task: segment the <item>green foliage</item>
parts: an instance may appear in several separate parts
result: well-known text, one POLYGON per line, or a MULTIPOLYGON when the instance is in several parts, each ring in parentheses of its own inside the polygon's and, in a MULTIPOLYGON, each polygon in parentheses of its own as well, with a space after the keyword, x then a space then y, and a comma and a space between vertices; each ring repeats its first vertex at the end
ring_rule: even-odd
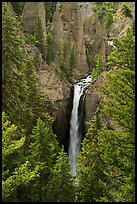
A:
POLYGON ((103 99, 100 105, 101 108, 97 111, 92 119, 89 123, 89 128, 85 138, 84 138, 81 151, 79 157, 77 168, 78 173, 77 178, 77 201, 84 202, 135 202, 135 103, 135 74, 134 69, 135 65, 134 54, 134 39, 132 31, 128 29, 127 35, 121 41, 117 40, 115 44, 115 49, 109 57, 109 66, 110 64, 112 69, 108 72, 104 73, 102 82, 98 88, 98 93, 103 99))
POLYGON ((18 196, 17 192, 21 185, 26 185, 36 177, 37 175, 38 170, 36 169, 32 171, 31 169, 31 165, 27 160, 26 162, 24 156, 23 151, 24 153, 23 147, 25 143, 25 138, 23 130, 22 132, 18 130, 18 127, 11 123, 5 113, 6 112, 2 112, 2 195, 3 201, 18 201, 18 196))
POLYGON ((75 193, 74 189, 74 185, 72 176, 70 172, 70 166, 68 162, 67 154, 64 152, 64 148, 62 148, 57 159, 56 164, 55 163, 53 170, 52 168, 51 174, 48 185, 47 197, 47 201, 50 202, 74 202, 75 193))
POLYGON ((44 33, 41 21, 38 15, 37 15, 35 20, 34 27, 34 36, 38 42, 38 44, 36 41, 36 45, 39 49, 42 54, 43 59, 45 60, 45 46, 44 33))
POLYGON ((61 79, 61 80, 68 79, 66 80, 73 84, 73 73, 76 66, 76 61, 75 46, 73 43, 69 49, 69 45, 66 39, 65 38, 61 46, 61 50, 60 55, 61 61, 60 70, 59 68, 56 72, 61 79))
POLYGON ((25 140, 25 138, 15 125, 11 123, 5 113, 6 112, 2 112, 2 148, 3 146, 2 151, 3 169, 5 169, 3 175, 4 176, 3 179, 4 179, 12 172, 9 170, 13 170, 15 168, 16 164, 19 161, 16 161, 21 153, 21 148, 24 144, 25 140), (11 159, 11 158, 13 158, 12 162, 11 159))
POLYGON ((54 45, 54 41, 51 33, 49 32, 47 36, 47 47, 46 58, 46 62, 49 66, 53 60, 54 61, 55 56, 54 45))
POLYGON ((11 2, 14 12, 19 16, 21 16, 26 2, 11 2))
POLYGON ((56 139, 56 135, 54 134, 52 130, 51 125, 48 124, 50 120, 49 116, 47 115, 46 123, 44 122, 40 119, 37 120, 37 124, 36 127, 33 128, 32 134, 30 138, 31 138, 30 150, 31 156, 30 156, 32 160, 34 163, 40 161, 40 162, 44 162, 45 161, 48 166, 49 170, 50 169, 54 162, 54 157, 55 157, 57 152, 59 151, 59 147, 56 139), (50 156, 51 154, 52 156, 52 157, 50 156), (45 153, 46 151, 46 155, 45 153))
POLYGON ((101 172, 101 162, 99 156, 98 141, 98 137, 97 137, 99 129, 101 128, 100 124, 100 120, 98 112, 97 113, 94 117, 90 122, 90 127, 87 134, 86 133, 86 138, 84 138, 82 145, 82 149, 81 149, 78 161, 77 168, 77 173, 78 171, 77 178, 77 201, 84 202, 95 202, 97 198, 99 198, 102 194, 102 188, 99 184, 99 180, 101 172))
POLYGON ((61 64, 63 64, 67 61, 68 53, 68 43, 66 39, 65 38, 61 46, 61 64))
POLYGON ((40 63, 38 55, 38 53, 35 53, 33 60, 34 65, 36 69, 36 71, 38 71, 40 67, 40 63))
POLYGON ((125 3, 122 5, 122 9, 120 10, 122 10, 122 14, 126 17, 128 17, 132 19, 133 18, 132 13, 132 12, 125 3))
POLYGON ((39 42, 34 35, 27 33, 26 34, 26 43, 30 44, 31 43, 35 45, 35 46, 39 45, 39 42))
POLYGON ((109 31, 113 22, 113 14, 112 13, 108 13, 105 19, 104 26, 105 24, 105 27, 109 33, 109 31))
POLYGON ((56 3, 58 2, 44 2, 45 7, 46 19, 46 24, 47 26, 51 24, 53 16, 53 14, 56 8, 56 3))
POLYGON ((33 167, 38 166, 39 166, 39 169, 40 173, 38 178, 30 185, 28 190, 30 195, 34 195, 32 196, 31 197, 31 201, 44 201, 48 198, 46 198, 47 193, 46 192, 48 188, 47 183, 51 170, 53 167, 55 163, 60 148, 55 135, 52 130, 51 124, 51 120, 52 120, 48 114, 44 116, 46 122, 44 122, 40 119, 37 120, 37 124, 33 129, 31 137, 30 135, 30 140, 29 153, 30 151, 29 159, 33 167))
MULTIPOLYGON (((33 65, 27 52, 25 52, 26 44, 25 40, 22 37, 20 24, 15 16, 10 14, 7 3, 3 2, 2 7, 2 55, 3 62, 2 67, 2 107, 3 111, 2 118, 2 168, 2 191, 3 201, 28 202, 26 201, 35 202, 47 201, 47 194, 50 175, 54 167, 59 155, 60 149, 56 136, 53 132, 52 127, 53 120, 46 111, 45 100, 36 80, 35 74, 35 70, 33 70, 33 65)), ((63 199, 63 189, 65 194, 70 191, 67 181, 71 182, 67 176, 66 181, 66 188, 62 189, 62 197, 63 199)), ((34 39, 39 36, 38 33, 38 25, 35 31, 35 35, 34 39)), ((65 173, 68 164, 63 167, 65 173)), ((38 63, 36 58, 34 63, 38 63)))
POLYGON ((95 79, 96 81, 99 75, 100 75, 103 70, 103 66, 104 66, 102 62, 101 58, 99 54, 96 54, 93 61, 93 65, 91 66, 93 66, 92 70, 91 75, 93 82, 95 79))
POLYGON ((102 110, 105 115, 110 118, 118 124, 125 130, 133 134, 134 134, 134 116, 135 106, 134 102, 135 96, 135 92, 134 88, 135 84, 135 75, 134 71, 128 70, 130 69, 124 70, 120 69, 115 71, 114 70, 109 73, 107 73, 105 78, 108 84, 107 86, 102 85, 102 87, 100 84, 100 89, 101 93, 107 94, 107 96, 104 100, 103 110, 102 110))
POLYGON ((116 47, 108 57, 108 61, 107 65, 108 65, 110 69, 119 68, 119 67, 122 68, 126 69, 135 70, 135 36, 133 35, 133 31, 130 27, 127 31, 125 38, 121 39, 122 40, 116 39, 114 39, 114 46, 116 47))
POLYGON ((86 58, 88 66, 92 65, 91 64, 91 60, 90 47, 88 46, 85 47, 86 51, 86 58))
POLYGON ((120 2, 103 2, 99 3, 95 3, 93 7, 93 9, 98 15, 101 22, 105 27, 108 33, 109 33, 109 31, 113 22, 113 17, 117 9, 117 7, 119 3, 120 2))
POLYGON ((31 182, 37 177, 39 176, 38 167, 37 167, 33 170, 31 170, 31 166, 29 162, 27 161, 18 167, 16 167, 14 173, 13 171, 13 175, 9 176, 5 181, 2 181, 2 193, 3 201, 9 202, 13 201, 17 202, 18 201, 25 201, 20 199, 20 195, 18 195, 18 191, 25 186, 26 186, 31 182))
POLYGON ((25 52, 26 45, 24 40, 21 35, 20 24, 15 16, 11 16, 8 8, 7 3, 3 3, 2 6, 2 45, 2 104, 2 108, 10 118, 10 120, 20 128, 26 129, 25 131, 29 132, 34 124, 38 116, 43 112, 44 108, 44 100, 42 96, 42 92, 38 86, 38 84, 34 75, 34 70, 27 52, 25 52))
POLYGON ((70 56, 69 62, 70 66, 70 71, 73 76, 73 72, 76 66, 76 59, 75 46, 74 44, 71 45, 70 56))
MULTIPOLYGON (((90 122, 90 127, 83 142, 82 150, 81 150, 77 166, 78 170, 77 181, 77 200, 81 202, 134 202, 134 192, 135 188, 134 179, 135 170, 134 157, 134 138, 133 134, 127 131, 125 133, 123 130, 116 132, 107 128, 107 127, 103 125, 101 118, 100 120, 96 114, 90 122)), ((100 116, 103 114, 99 114, 100 116)))

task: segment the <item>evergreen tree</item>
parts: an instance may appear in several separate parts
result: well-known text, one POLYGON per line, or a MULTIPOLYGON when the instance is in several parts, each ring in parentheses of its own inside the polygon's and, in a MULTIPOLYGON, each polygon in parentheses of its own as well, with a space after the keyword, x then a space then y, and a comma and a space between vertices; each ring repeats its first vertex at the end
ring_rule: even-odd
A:
POLYGON ((54 41, 52 36, 50 32, 49 32, 47 36, 47 47, 46 58, 46 62, 49 66, 51 62, 54 61, 55 56, 54 45, 54 41))
POLYGON ((45 46, 44 33, 41 21, 38 15, 36 15, 36 17, 34 25, 34 36, 38 42, 36 45, 36 47, 37 45, 39 49, 42 54, 43 59, 45 60, 45 46))
POLYGON ((77 194, 77 201, 82 202, 96 202, 97 199, 102 195, 102 191, 103 191, 102 187, 99 183, 100 176, 104 176, 102 170, 102 165, 101 160, 99 156, 100 155, 98 139, 98 132, 101 127, 100 119, 98 113, 96 113, 96 114, 92 119, 90 122, 90 127, 83 141, 82 146, 78 160, 77 169, 77 194))
POLYGON ((86 59, 88 67, 92 66, 91 65, 91 52, 90 54, 91 49, 90 46, 86 46, 85 48, 86 52, 86 59))
POLYGON ((34 178, 38 176, 38 170, 37 166, 36 168, 32 170, 31 168, 31 164, 25 159, 23 146, 25 143, 25 138, 23 130, 22 132, 18 130, 18 127, 11 123, 5 113, 6 112, 2 112, 2 199, 7 202, 10 201, 20 201, 20 196, 18 193, 21 188, 21 186, 27 186, 29 182, 33 180, 34 178))
POLYGON ((10 118, 10 120, 14 123, 20 128, 22 128, 28 132, 29 132, 36 121, 36 119, 44 110, 44 99, 42 99, 42 94, 41 92, 35 77, 33 67, 28 54, 24 51, 26 46, 25 42, 21 34, 20 24, 17 19, 15 15, 11 15, 7 3, 3 2, 2 5, 2 46, 2 103, 2 108, 10 118))
POLYGON ((135 170, 134 157, 135 135, 135 131, 134 102, 135 92, 134 88, 135 78, 135 73, 129 69, 125 70, 121 69, 116 71, 112 71, 108 74, 107 74, 105 78, 108 84, 109 85, 100 87, 100 91, 107 96, 104 101, 103 107, 101 111, 103 115, 113 121, 120 129, 116 132, 113 130, 109 130, 105 128, 99 132, 100 148, 102 151, 101 159, 105 162, 106 166, 104 171, 108 178, 106 182, 101 184, 106 186, 107 197, 108 201, 109 199, 116 202, 123 201, 134 202, 134 192, 135 188, 134 179, 135 170))
POLYGON ((25 7, 25 2, 11 2, 11 3, 13 7, 14 12, 19 16, 21 16, 23 11, 24 5, 25 7))
POLYGON ((126 17, 128 17, 132 19, 133 18, 132 13, 132 12, 125 3, 122 5, 122 14, 126 17))
POLYGON ((108 73, 104 73, 104 79, 98 90, 98 94, 104 98, 100 105, 101 105, 100 112, 91 120, 89 129, 83 142, 83 145, 78 162, 78 173, 77 178, 78 184, 78 191, 77 195, 78 201, 88 202, 92 201, 99 202, 134 202, 135 198, 135 151, 134 153, 135 145, 135 115, 134 111, 135 107, 135 88, 134 55, 133 49, 128 59, 124 57, 120 60, 119 56, 122 56, 123 52, 129 53, 134 46, 133 34, 131 35, 131 30, 122 40, 120 48, 120 42, 116 44, 117 58, 115 53, 115 58, 113 58, 111 53, 109 64, 113 67, 108 73), (107 125, 105 121, 111 121, 113 126, 107 125), (131 43, 129 47, 129 43, 131 43))
POLYGON ((73 72, 76 67, 76 59, 75 46, 73 43, 71 46, 70 54, 70 58, 69 62, 70 66, 70 72, 73 77, 73 72))
POLYGON ((52 21, 53 15, 54 12, 56 8, 56 3, 58 2, 44 2, 45 7, 46 19, 46 26, 50 25, 52 21))
POLYGON ((55 135, 52 130, 51 123, 51 118, 49 115, 45 115, 45 120, 47 120, 48 121, 44 122, 40 119, 37 120, 37 124, 33 129, 31 137, 30 146, 29 145, 30 151, 29 160, 33 167, 38 166, 39 166, 39 169, 40 173, 38 178, 33 182, 31 184, 28 189, 31 201, 45 201, 46 197, 46 192, 48 187, 47 184, 51 169, 52 169, 54 165, 60 148, 55 135))
POLYGON ((135 37, 132 28, 128 28, 127 33, 126 31, 126 36, 122 39, 114 39, 114 44, 115 48, 112 52, 108 57, 108 61, 107 65, 108 65, 110 69, 119 68, 119 67, 122 68, 126 69, 135 70, 135 37))
POLYGON ((49 181, 47 185, 48 186, 47 195, 47 201, 50 202, 74 202, 74 197, 75 195, 73 179, 70 172, 70 166, 68 162, 68 159, 63 147, 62 146, 61 152, 60 152, 53 169, 52 169, 49 181))
POLYGON ((70 48, 69 45, 66 39, 65 38, 61 46, 60 56, 61 60, 60 69, 61 75, 64 80, 64 78, 66 79, 71 83, 73 83, 73 72, 76 65, 76 61, 75 50, 74 44, 70 45, 72 46, 70 48))
POLYGON ((66 60, 67 62, 68 54, 68 43, 66 39, 65 38, 61 46, 61 59, 62 69, 64 67, 66 60))
POLYGON ((96 54, 94 57, 93 63, 92 68, 93 66, 91 74, 93 82, 95 80, 97 80, 97 79, 103 70, 104 68, 104 66, 102 62, 101 58, 99 54, 96 54))
MULTIPOLYGON (((110 14, 114 15, 117 9, 117 7, 119 3, 120 2, 104 2, 98 3, 96 1, 93 7, 93 10, 97 13, 101 22, 101 23, 105 24, 108 19, 107 18, 111 17, 109 16, 110 14)), ((111 26, 111 23, 110 24, 111 26)))

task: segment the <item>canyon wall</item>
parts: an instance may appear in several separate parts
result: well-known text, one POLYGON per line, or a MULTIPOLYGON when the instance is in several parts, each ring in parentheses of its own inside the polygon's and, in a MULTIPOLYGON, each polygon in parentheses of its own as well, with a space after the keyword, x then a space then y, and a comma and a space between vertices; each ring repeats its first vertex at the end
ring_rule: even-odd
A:
POLYGON ((92 2, 81 2, 83 3, 75 2, 65 2, 61 3, 58 3, 53 18, 53 23, 51 28, 51 32, 53 36, 55 44, 56 56, 55 61, 58 66, 61 64, 61 47, 64 41, 65 40, 66 40, 68 48, 69 51, 71 47, 71 45, 75 45, 76 65, 74 72, 74 77, 75 79, 79 79, 85 76, 89 73, 89 69, 90 69, 87 64, 86 57, 86 52, 85 48, 88 44, 91 48, 91 60, 97 52, 102 46, 102 42, 101 29, 99 22, 99 21, 96 15, 94 15, 92 7, 92 2))
MULTIPOLYGON (((44 2, 26 2, 23 13, 21 17, 22 25, 25 31, 29 33, 33 34, 34 30, 34 24, 36 15, 39 15, 43 26, 45 39, 49 31, 52 34, 54 41, 55 58, 54 62, 50 66, 45 63, 42 59, 41 54, 36 47, 32 45, 28 45, 28 49, 30 49, 31 57, 32 59, 37 51, 39 57, 40 65, 39 69, 36 74, 39 82, 43 90, 45 96, 48 100, 50 114, 54 116, 55 120, 53 127, 58 136, 61 143, 65 145, 68 141, 69 135, 69 123, 72 106, 72 99, 73 95, 72 86, 67 80, 61 80, 55 72, 56 68, 59 68, 61 64, 61 51, 64 40, 67 44, 68 57, 65 63, 69 63, 69 52, 73 44, 75 48, 76 65, 73 76, 76 81, 87 75, 92 69, 92 65, 94 58, 95 54, 99 54, 103 59, 105 63, 106 59, 106 53, 107 51, 111 52, 111 48, 107 46, 106 35, 99 20, 97 14, 93 10, 93 2, 57 2, 56 9, 53 15, 53 19, 51 25, 46 28, 44 2), (86 54, 86 47, 88 47, 90 51, 91 63, 90 67, 87 65, 86 54)), ((128 18, 123 16, 121 10, 122 6, 122 2, 118 9, 114 17, 114 20, 110 30, 110 37, 121 37, 125 34, 128 27, 132 25, 135 17, 134 2, 127 2, 127 4, 132 11, 133 19, 128 18)), ((88 90, 85 97, 85 101, 84 120, 89 121, 95 113, 96 109, 99 105, 100 99, 96 91, 96 85, 99 85, 99 81, 104 79, 101 75, 96 83, 92 86, 88 90)), ((86 129, 87 132, 87 126, 86 129)))

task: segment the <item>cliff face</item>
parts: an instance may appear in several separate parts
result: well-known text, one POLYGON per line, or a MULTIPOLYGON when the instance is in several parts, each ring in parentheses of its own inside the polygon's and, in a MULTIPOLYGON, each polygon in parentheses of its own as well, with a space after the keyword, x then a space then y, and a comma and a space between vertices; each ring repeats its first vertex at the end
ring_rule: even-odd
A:
POLYGON ((62 144, 64 145, 66 151, 67 151, 67 147, 69 140, 69 128, 70 118, 72 106, 72 97, 71 85, 66 81, 60 81, 59 79, 51 69, 51 67, 46 65, 47 66, 43 67, 45 69, 40 69, 37 73, 37 77, 44 93, 45 97, 49 100, 47 103, 48 106, 49 104, 48 111, 54 118, 53 129, 57 135, 58 137, 58 141, 62 144))
MULTIPOLYGON (((44 2, 26 2, 23 13, 21 18, 22 24, 26 32, 30 33, 34 33, 34 23, 37 14, 40 17, 43 27, 45 37, 46 39, 47 32, 51 32, 54 40, 55 59, 51 66, 46 65, 42 58, 40 53, 35 46, 27 46, 31 51, 31 57, 32 59, 37 51, 40 64, 39 71, 38 69, 37 76, 38 80, 43 90, 45 97, 49 99, 49 112, 55 117, 54 128, 55 132, 57 133, 58 137, 62 144, 66 145, 68 141, 69 135, 69 123, 72 105, 72 87, 66 80, 62 81, 55 73, 55 69, 60 67, 61 63, 61 53, 62 45, 65 39, 67 45, 67 49, 68 57, 64 63, 69 63, 69 53, 73 44, 75 49, 76 66, 74 70, 74 78, 79 79, 87 75, 91 70, 92 66, 88 67, 86 59, 86 46, 90 49, 91 62, 93 63, 94 55, 100 53, 105 62, 106 58, 106 40, 104 40, 104 31, 101 26, 97 14, 93 12, 93 2, 58 2, 53 17, 52 25, 47 28, 46 29, 44 2)), ((132 11, 133 19, 128 18, 121 15, 122 2, 119 7, 114 18, 114 21, 111 27, 110 32, 110 37, 122 37, 125 33, 127 29, 132 23, 135 16, 134 11, 134 2, 127 2, 128 6, 132 11)), ((93 87, 89 88, 85 98, 85 121, 89 121, 93 115, 100 101, 100 99, 96 91, 96 85, 100 83, 100 79, 103 80, 102 74, 98 80, 93 87)))
POLYGON ((29 33, 33 34, 34 30, 34 26, 36 17, 38 15, 41 21, 43 28, 45 38, 46 40, 46 30, 45 13, 44 2, 26 2, 21 18, 22 26, 23 26, 25 31, 29 33))
POLYGON ((56 58, 55 60, 58 65, 62 62, 60 58, 61 54, 61 47, 65 39, 68 44, 68 48, 69 50, 72 44, 75 46, 76 62, 76 67, 74 73, 74 78, 79 79, 83 77, 87 74, 88 74, 89 70, 86 59, 85 45, 89 45, 90 47, 94 48, 94 52, 91 52, 91 56, 93 57, 95 52, 102 46, 101 45, 102 41, 101 40, 101 32, 99 22, 96 15, 93 15, 92 7, 92 3, 90 2, 84 2, 80 3, 76 2, 65 2, 61 3, 57 3, 57 7, 53 17, 53 24, 51 30, 51 32, 54 38, 56 54, 56 58))
MULTIPOLYGON (((135 3, 133 2, 126 2, 127 3, 126 4, 131 11, 133 17, 132 18, 126 17, 122 14, 122 6, 124 2, 121 2, 115 14, 113 23, 112 24, 110 31, 110 35, 112 38, 112 39, 116 37, 117 38, 121 38, 124 36, 125 36, 127 29, 132 26, 133 23, 135 18, 135 3)), ((105 74, 105 70, 99 77, 95 84, 89 88, 86 94, 85 101, 85 121, 89 121, 91 119, 95 112, 98 105, 103 98, 100 98, 96 91, 97 89, 100 85, 100 83, 104 82, 105 83, 103 75, 105 74)), ((111 121, 107 119, 104 119, 106 124, 109 128, 114 129, 116 132, 118 129, 118 127, 111 121)), ((112 50, 111 47, 107 46, 107 53, 109 53, 110 54, 112 50)), ((105 46, 101 48, 105 53, 105 46)), ((86 132, 88 128, 88 125, 86 125, 86 132)), ((92 20, 91 23, 93 23, 92 20)), ((96 38, 95 41, 97 41, 96 38)))
POLYGON ((121 3, 114 17, 114 20, 112 26, 111 25, 110 35, 112 38, 115 37, 123 37, 126 33, 127 29, 132 25, 135 19, 135 2, 121 2, 121 3), (122 10, 123 4, 126 4, 131 11, 132 17, 133 18, 126 17, 122 14, 122 10))

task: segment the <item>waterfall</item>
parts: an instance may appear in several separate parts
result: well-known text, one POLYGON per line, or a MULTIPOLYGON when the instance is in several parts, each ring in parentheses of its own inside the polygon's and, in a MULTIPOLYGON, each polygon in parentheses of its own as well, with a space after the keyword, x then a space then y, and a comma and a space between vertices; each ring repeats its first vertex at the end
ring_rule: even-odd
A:
POLYGON ((73 106, 71 114, 70 125, 70 136, 69 149, 68 154, 69 152, 69 160, 71 167, 72 171, 72 175, 75 176, 77 172, 76 170, 77 158, 78 155, 80 150, 81 138, 81 134, 79 130, 79 125, 80 127, 79 121, 79 117, 78 110, 81 96, 83 95, 86 89, 90 83, 91 82, 91 78, 92 77, 88 76, 84 79, 83 79, 79 82, 74 85, 74 91, 73 102, 73 106))

